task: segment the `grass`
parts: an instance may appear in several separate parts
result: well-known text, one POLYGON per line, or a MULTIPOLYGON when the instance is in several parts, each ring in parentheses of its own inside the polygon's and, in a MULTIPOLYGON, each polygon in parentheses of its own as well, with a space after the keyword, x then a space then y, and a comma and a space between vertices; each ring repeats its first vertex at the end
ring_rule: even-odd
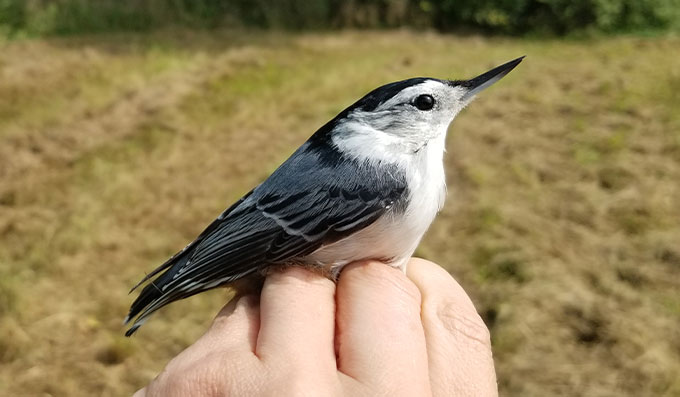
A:
POLYGON ((573 41, 459 37, 398 32, 287 35, 244 32, 195 33, 183 32, 4 42, 0 57, 0 321, 0 395, 124 395, 144 385, 175 355, 201 334, 228 295, 219 290, 168 306, 131 339, 124 339, 121 321, 133 297, 126 292, 143 275, 195 236, 215 215, 265 177, 320 125, 375 85, 412 76, 470 77, 521 54, 529 55, 520 67, 463 112, 451 128, 446 159, 449 183, 448 202, 417 252, 447 268, 468 289, 491 330, 502 395, 540 396, 549 395, 680 395, 680 245, 680 96, 680 58, 672 56, 680 43, 678 37, 610 38, 573 41))

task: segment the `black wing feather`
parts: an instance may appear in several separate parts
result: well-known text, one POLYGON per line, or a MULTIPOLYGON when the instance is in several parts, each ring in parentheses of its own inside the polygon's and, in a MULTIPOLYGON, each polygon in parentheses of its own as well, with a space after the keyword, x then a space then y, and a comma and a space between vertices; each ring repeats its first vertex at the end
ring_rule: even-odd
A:
POLYGON ((174 255, 161 265, 148 274, 137 283, 129 292, 130 293, 137 289, 141 285, 153 277, 160 272, 181 261, 187 259, 185 257, 195 245, 202 241, 205 237, 209 235, 221 224, 223 219, 229 214, 251 195, 254 189, 253 189, 228 208, 216 219, 194 240, 174 255))
POLYGON ((125 323, 138 316, 126 335, 130 335, 155 311, 166 304, 233 281, 258 271, 267 265, 287 262, 310 254, 323 245, 337 241, 371 224, 402 199, 406 190, 405 181, 395 169, 389 169, 376 178, 374 169, 350 159, 327 162, 328 153, 323 153, 308 142, 265 181, 224 212, 194 241, 144 278, 138 285, 164 270, 162 274, 146 286, 132 305, 125 323))

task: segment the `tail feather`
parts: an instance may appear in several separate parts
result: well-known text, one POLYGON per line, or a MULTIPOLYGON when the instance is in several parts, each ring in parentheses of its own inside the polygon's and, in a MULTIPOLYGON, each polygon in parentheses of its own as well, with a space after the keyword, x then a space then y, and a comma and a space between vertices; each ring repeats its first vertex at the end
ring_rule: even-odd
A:
POLYGON ((156 275, 162 271, 172 266, 177 257, 184 253, 184 250, 169 259, 164 263, 158 267, 148 274, 143 278, 134 286, 132 288, 129 292, 130 293, 134 292, 137 288, 156 275))
POLYGON ((125 319, 124 324, 128 324, 132 318, 136 317, 144 308, 148 306, 153 302, 160 298, 163 294, 161 286, 157 285, 156 281, 152 281, 151 283, 146 286, 135 300, 131 306, 128 314, 125 319))
POLYGON ((132 304, 129 312, 123 323, 128 324, 136 317, 131 327, 124 334, 129 337, 157 310, 172 302, 186 298, 210 289, 216 288, 226 283, 239 279, 257 271, 257 266, 246 269, 233 269, 229 267, 222 268, 226 275, 218 273, 209 275, 209 280, 215 280, 209 283, 205 279, 193 280, 189 274, 176 275, 189 261, 190 255, 185 255, 171 267, 143 288, 139 295, 132 304))
MULTIPOLYGON (((145 286, 139 295, 131 305, 129 312, 124 321, 126 325, 134 318, 148 307, 161 300, 164 296, 163 287, 172 280, 174 275, 187 263, 191 255, 179 255, 172 258, 145 278, 140 284, 147 280, 155 274, 169 267, 165 272, 145 286)), ((149 315, 172 300, 168 300, 161 305, 145 313, 135 320, 131 328, 126 332, 126 336, 132 335, 143 323, 149 315)))

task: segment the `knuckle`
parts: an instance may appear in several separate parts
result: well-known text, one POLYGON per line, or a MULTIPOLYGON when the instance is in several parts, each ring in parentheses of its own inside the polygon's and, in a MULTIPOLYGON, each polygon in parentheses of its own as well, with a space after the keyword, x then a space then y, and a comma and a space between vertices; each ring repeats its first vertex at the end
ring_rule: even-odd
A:
POLYGON ((437 306, 436 316, 446 330, 456 337, 469 341, 472 345, 485 350, 491 350, 491 345, 490 332, 479 315, 475 310, 463 308, 459 302, 451 301, 445 301, 437 306))
POLYGON ((222 388, 214 366, 210 364, 213 361, 209 360, 208 361, 188 368, 182 376, 183 380, 182 385, 188 393, 184 393, 184 395, 208 396, 216 396, 221 395, 220 390, 222 388))
POLYGON ((174 360, 170 362, 166 368, 152 383, 149 388, 148 396, 214 396, 221 395, 222 386, 219 381, 213 368, 211 359, 189 365, 173 364, 174 360))
MULTIPOLYGON (((327 394, 325 395, 333 395, 330 390, 335 390, 333 386, 325 377, 309 376, 304 375, 298 371, 289 373, 282 385, 277 385, 276 394, 278 395, 293 396, 307 396, 314 395, 312 391, 317 390, 324 390, 327 394)), ((314 372, 306 372, 310 374, 314 372)))
POLYGON ((233 319, 230 315, 234 313, 224 314, 220 313, 213 321, 212 327, 211 328, 215 330, 221 331, 229 329, 232 325, 233 321, 233 319))
POLYGON ((360 282, 368 283, 373 286, 385 287, 391 290, 396 290, 404 295, 412 301, 420 305, 421 299, 421 295, 420 291, 415 284, 406 277, 402 272, 383 263, 377 262, 366 262, 361 264, 356 270, 349 273, 350 278, 359 279, 360 282))
POLYGON ((296 396, 315 396, 319 395, 332 396, 336 395, 339 390, 337 382, 337 367, 334 363, 326 363, 315 360, 293 358, 285 361, 275 360, 260 362, 260 372, 266 374, 266 382, 260 383, 261 387, 259 395, 296 396))
POLYGON ((391 284, 405 296, 407 301, 411 302, 416 306, 420 307, 422 299, 421 293, 419 289, 409 280, 405 277, 393 277, 388 280, 391 284))
POLYGON ((237 303, 236 311, 241 310, 246 310, 251 309, 255 307, 259 304, 259 295, 254 295, 250 294, 252 295, 244 295, 240 297, 237 303))

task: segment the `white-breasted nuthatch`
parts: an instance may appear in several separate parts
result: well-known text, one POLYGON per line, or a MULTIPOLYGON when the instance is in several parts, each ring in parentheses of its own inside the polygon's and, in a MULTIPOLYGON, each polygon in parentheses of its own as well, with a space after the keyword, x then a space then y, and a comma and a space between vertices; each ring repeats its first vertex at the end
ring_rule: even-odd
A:
POLYGON ((191 243, 141 280, 132 290, 162 272, 144 288, 131 307, 125 323, 138 316, 125 335, 132 335, 153 312, 169 303, 253 275, 261 275, 268 267, 296 264, 322 269, 334 278, 345 264, 362 259, 377 259, 402 269, 443 204, 446 191, 443 162, 446 132, 453 119, 479 92, 502 78, 521 62, 521 56, 470 80, 443 80, 431 78, 413 78, 388 84, 373 90, 320 128, 269 177, 221 214, 191 243))

